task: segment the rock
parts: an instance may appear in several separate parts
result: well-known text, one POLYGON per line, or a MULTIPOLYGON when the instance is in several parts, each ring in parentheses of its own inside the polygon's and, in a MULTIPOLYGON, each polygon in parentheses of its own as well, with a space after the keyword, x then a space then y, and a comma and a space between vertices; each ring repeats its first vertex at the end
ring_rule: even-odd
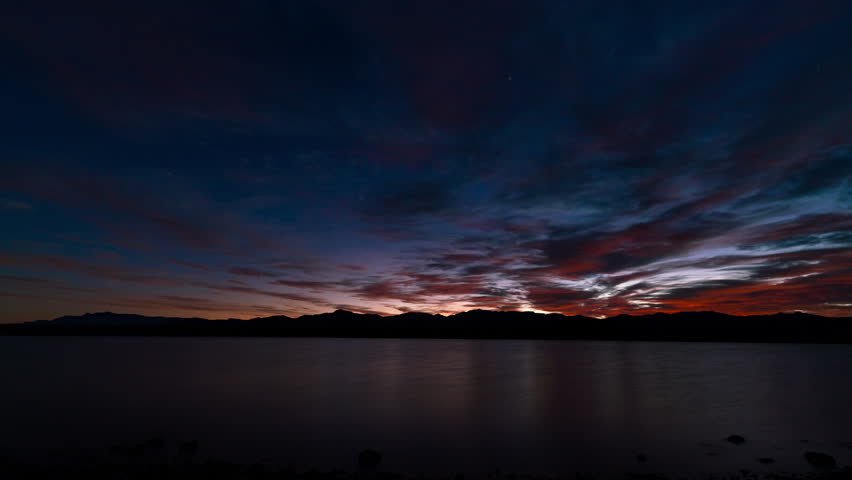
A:
POLYGON ((361 469, 369 470, 373 470, 377 468, 382 459, 382 455, 378 451, 371 449, 366 449, 361 452, 358 456, 358 464, 361 469))
POLYGON ((179 445, 179 452, 185 455, 192 456, 196 454, 198 449, 198 441, 192 440, 193 441, 181 442, 179 445))
POLYGON ((772 458, 766 457, 757 458, 759 459, 757 460, 762 464, 770 464, 774 463, 774 459, 772 458))
POLYGON ((139 443, 129 447, 128 455, 134 457, 140 457, 144 455, 146 447, 144 443, 139 443))
POLYGON ((165 441, 163 437, 158 436, 149 439, 146 443, 149 448, 155 450, 159 450, 163 449, 165 445, 165 441))
POLYGON ((726 440, 731 443, 736 445, 740 445, 744 444, 746 440, 743 436, 739 435, 732 435, 728 437, 727 436, 726 440))
POLYGON ((110 446, 110 453, 113 455, 124 456, 128 456, 129 454, 130 447, 124 444, 117 444, 110 446))
POLYGON ((804 457, 808 463, 817 468, 826 469, 831 469, 836 467, 836 461, 834 457, 830 455, 822 453, 809 451, 804 454, 804 457))

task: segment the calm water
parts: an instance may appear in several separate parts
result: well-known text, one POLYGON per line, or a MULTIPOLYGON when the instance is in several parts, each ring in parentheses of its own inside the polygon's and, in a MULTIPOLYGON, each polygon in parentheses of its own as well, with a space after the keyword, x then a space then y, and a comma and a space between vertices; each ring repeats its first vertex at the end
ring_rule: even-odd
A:
POLYGON ((689 343, 371 339, 0 338, 0 447, 16 456, 39 455, 51 448, 97 448, 121 441, 140 441, 159 431, 171 439, 200 439, 201 453, 250 462, 265 457, 299 466, 354 468, 354 455, 367 446, 383 451, 386 470, 479 471, 495 469, 539 472, 633 470, 720 472, 743 468, 763 471, 756 457, 775 457, 774 469, 794 471, 809 469, 800 456, 808 449, 834 454, 842 466, 852 461, 852 346, 689 343), (746 436, 747 444, 737 447, 722 440, 734 432, 746 436), (634 459, 637 452, 645 453, 650 461, 643 466, 634 459))

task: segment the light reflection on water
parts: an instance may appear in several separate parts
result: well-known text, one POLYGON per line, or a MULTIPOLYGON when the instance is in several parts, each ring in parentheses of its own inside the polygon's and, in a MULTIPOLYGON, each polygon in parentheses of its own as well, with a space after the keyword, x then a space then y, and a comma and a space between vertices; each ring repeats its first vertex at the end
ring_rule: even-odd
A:
POLYGON ((173 438, 198 438, 207 454, 247 461, 268 457, 294 465, 352 468, 356 452, 369 446, 384 452, 386 469, 438 471, 482 471, 492 469, 542 472, 643 470, 713 472, 767 469, 755 461, 759 457, 775 457, 774 469, 793 471, 808 469, 801 456, 806 449, 833 453, 841 464, 852 464, 852 450, 841 444, 852 442, 852 379, 852 347, 843 346, 687 343, 375 339, 6 338, 0 337, 0 376, 5 388, 0 400, 1 446, 16 455, 37 455, 47 449, 143 440, 157 431, 173 438), (722 440, 732 433, 745 435, 747 444, 737 447, 722 440), (650 457, 646 465, 634 460, 639 451, 650 457))

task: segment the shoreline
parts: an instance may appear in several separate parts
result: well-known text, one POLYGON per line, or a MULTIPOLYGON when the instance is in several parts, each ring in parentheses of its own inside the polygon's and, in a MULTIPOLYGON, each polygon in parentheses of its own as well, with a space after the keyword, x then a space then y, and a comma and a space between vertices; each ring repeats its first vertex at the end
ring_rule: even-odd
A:
MULTIPOLYGON (((852 480, 852 465, 839 465, 831 455, 810 451, 803 451, 802 458, 811 468, 798 471, 772 470, 773 458, 758 458, 763 470, 756 472, 757 466, 735 470, 685 474, 656 470, 644 454, 637 454, 635 467, 605 471, 520 472, 495 469, 480 471, 436 470, 427 472, 383 470, 382 453, 368 448, 352 456, 353 469, 310 467, 296 467, 290 462, 283 462, 265 458, 252 462, 239 462, 201 455, 198 442, 194 440, 181 442, 167 441, 162 437, 153 437, 143 442, 130 444, 117 444, 98 450, 48 451, 45 461, 22 461, 0 454, 0 478, 19 479, 85 479, 89 480, 110 479, 140 480, 161 479, 222 479, 339 480, 549 480, 573 479, 578 480, 791 480, 852 480)), ((742 437, 733 434, 727 441, 735 445, 742 437)))

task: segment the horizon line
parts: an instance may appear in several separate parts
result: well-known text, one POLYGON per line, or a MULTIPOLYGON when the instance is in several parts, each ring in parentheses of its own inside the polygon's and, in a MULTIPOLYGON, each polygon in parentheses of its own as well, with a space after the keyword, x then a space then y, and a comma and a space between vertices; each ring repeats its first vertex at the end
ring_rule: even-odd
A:
POLYGON ((433 313, 418 311, 412 311, 395 314, 384 314, 376 312, 362 312, 344 309, 336 309, 332 311, 291 316, 282 314, 247 318, 230 317, 226 318, 210 318, 194 316, 185 316, 145 315, 146 314, 106 311, 88 312, 77 315, 63 315, 53 318, 11 323, 3 323, 7 325, 48 322, 67 317, 81 317, 91 315, 99 315, 103 314, 137 316, 142 317, 155 318, 194 319, 210 321, 247 321, 277 317, 284 317, 292 319, 298 319, 306 317, 344 313, 356 315, 373 316, 384 318, 415 314, 446 318, 472 312, 485 312, 498 314, 507 313, 542 315, 556 315, 568 318, 577 317, 602 320, 625 316, 632 317, 645 317, 659 315, 667 315, 709 313, 742 318, 781 315, 791 315, 800 314, 824 318, 852 318, 848 316, 830 316, 811 313, 805 310, 779 311, 768 313, 742 314, 733 314, 715 310, 684 310, 672 312, 665 312, 659 311, 639 314, 623 313, 607 316, 599 316, 579 314, 570 315, 558 312, 539 312, 531 310, 494 310, 478 308, 449 314, 433 313))

